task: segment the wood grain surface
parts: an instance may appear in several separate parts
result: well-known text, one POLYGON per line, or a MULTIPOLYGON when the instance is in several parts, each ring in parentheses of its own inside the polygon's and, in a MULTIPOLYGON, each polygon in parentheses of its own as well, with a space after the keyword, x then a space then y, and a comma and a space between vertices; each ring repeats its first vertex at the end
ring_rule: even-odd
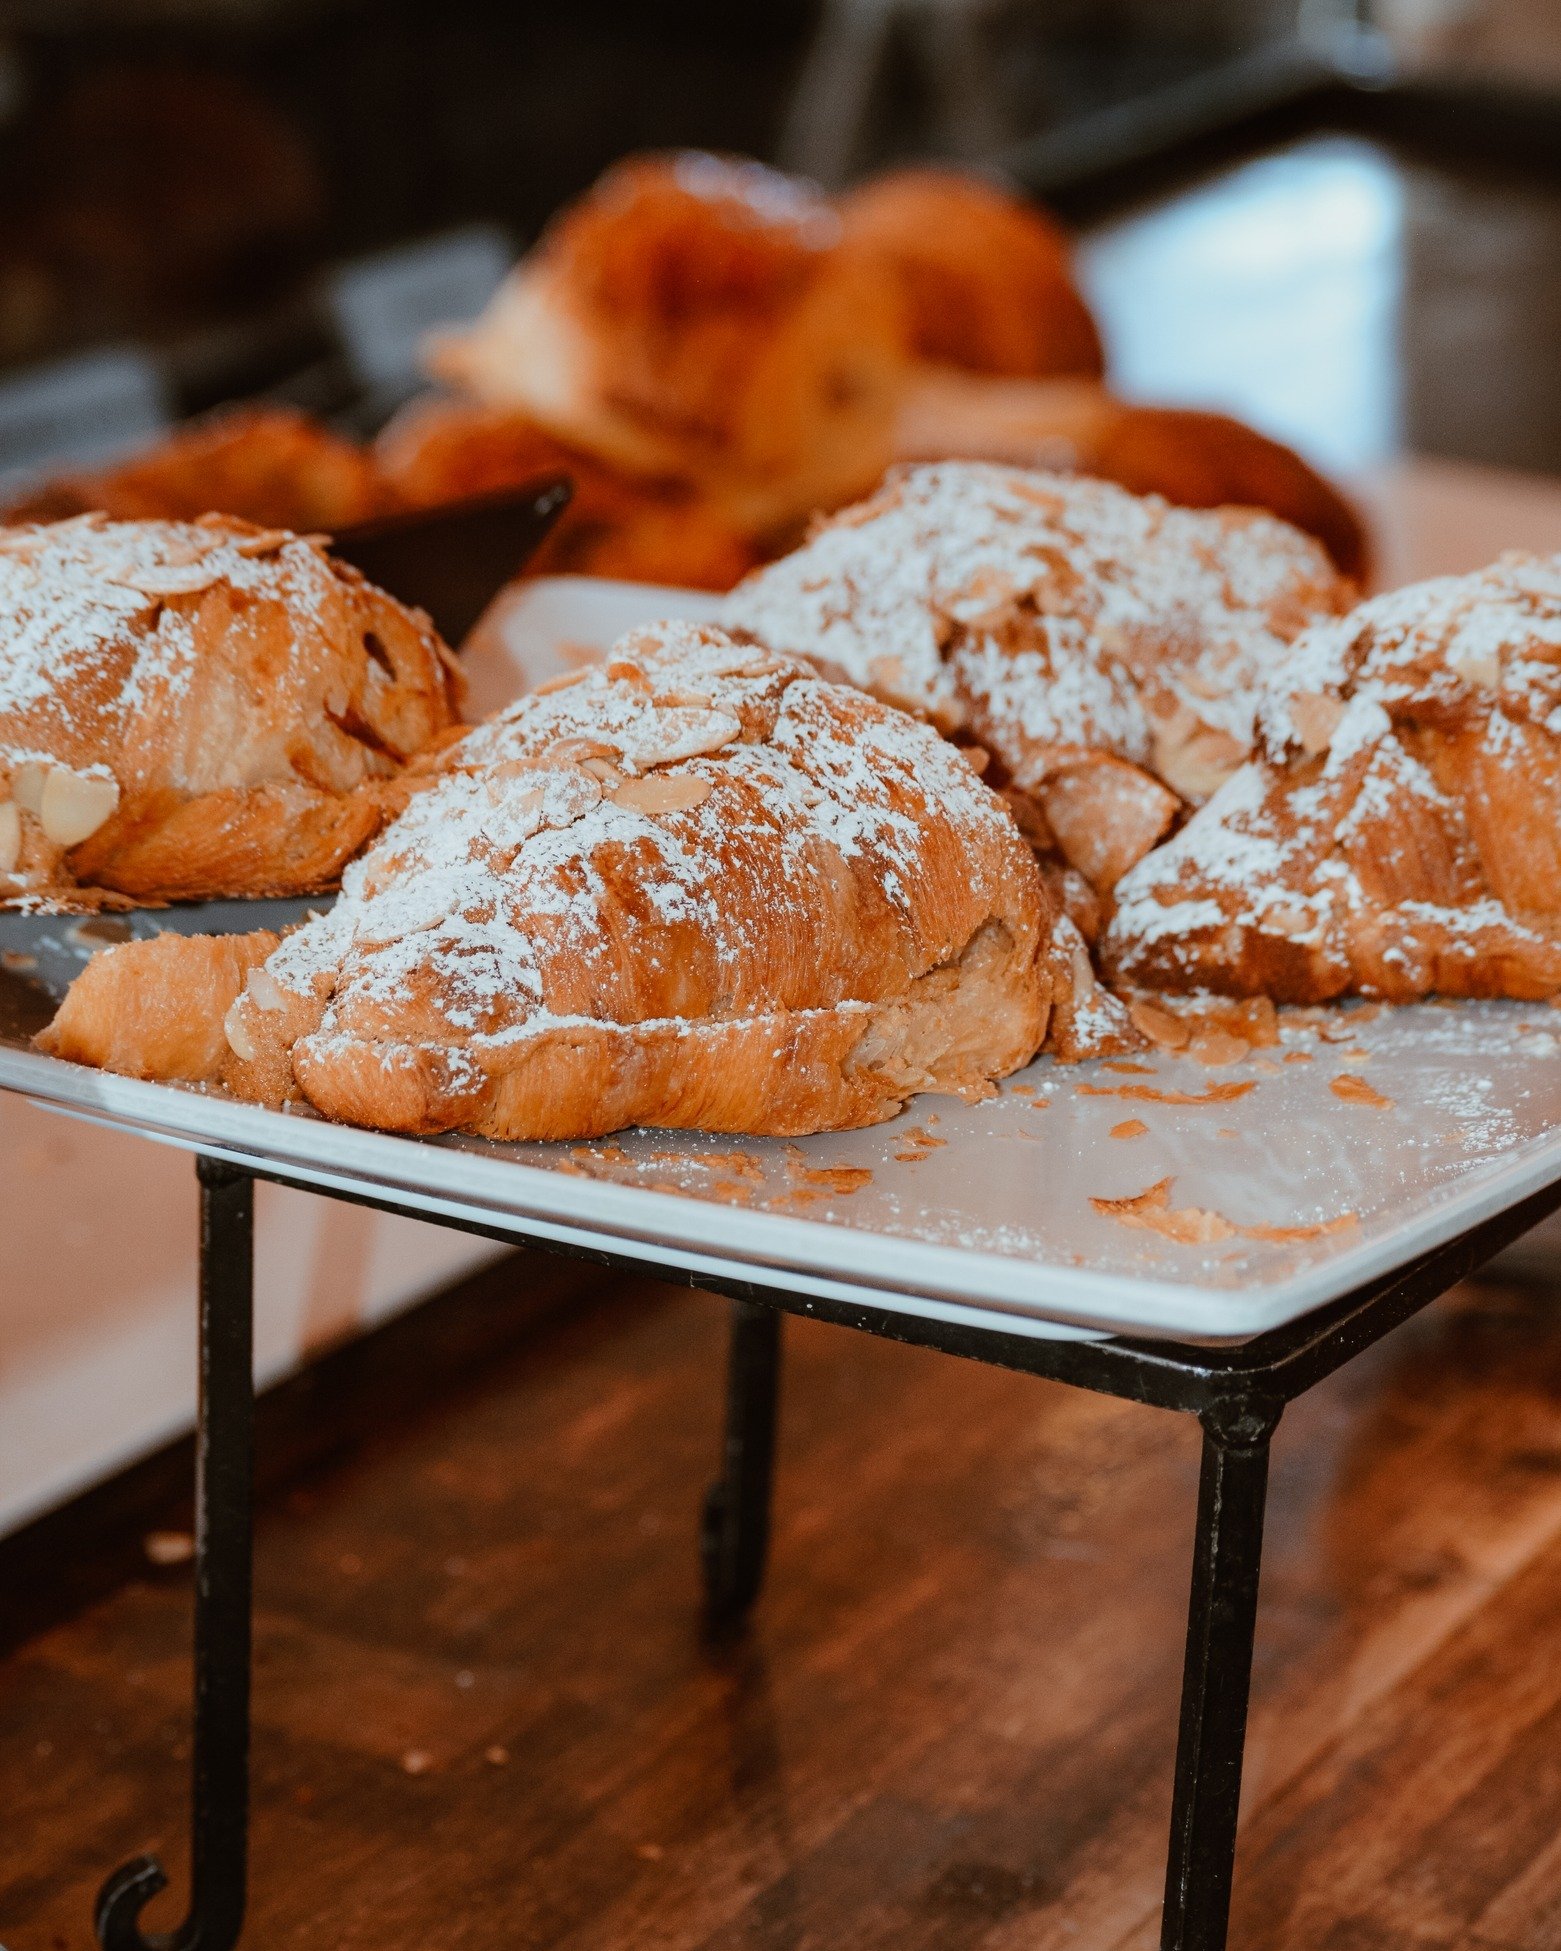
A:
MULTIPOLYGON (((698 1500, 716 1451, 724 1311, 710 1298, 572 1273, 551 1314, 508 1343, 436 1301, 332 1373, 343 1443, 270 1466, 258 1545, 255 1846, 249 1943, 275 1951, 739 1950, 894 1946, 896 1951, 1150 1951, 1155 1943, 1197 1460, 1196 1429, 1184 1419, 806 1323, 791 1322, 770 1585, 746 1634, 715 1644, 701 1630, 695 1540, 698 1500)), ((1547 1295, 1466 1287, 1291 1410, 1278 1436, 1233 1945, 1253 1951, 1528 1950, 1561 1944, 1561 1318, 1547 1295)), ((145 1569, 29 1640, 0 1666, 0 1935, 9 1951, 86 1951, 92 1890, 109 1865, 147 1845, 165 1853, 177 1881, 149 1921, 176 1918, 188 1756, 189 1568, 145 1569)), ((506 1262, 517 1298, 537 1290, 536 1261, 506 1262)))

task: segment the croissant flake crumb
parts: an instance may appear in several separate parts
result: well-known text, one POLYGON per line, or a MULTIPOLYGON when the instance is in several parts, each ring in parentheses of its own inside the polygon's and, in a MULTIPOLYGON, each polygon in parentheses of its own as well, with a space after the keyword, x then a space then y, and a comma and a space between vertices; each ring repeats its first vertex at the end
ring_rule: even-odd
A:
POLYGON ((1395 1101, 1377 1090, 1354 1072, 1344 1072, 1330 1080, 1330 1090, 1337 1097, 1347 1103, 1372 1108, 1391 1108, 1395 1101))
POLYGON ((1292 1226, 1237 1224, 1215 1210, 1197 1207, 1171 1208, 1170 1199, 1174 1178, 1168 1175, 1136 1195, 1118 1199, 1090 1198, 1090 1204, 1097 1213, 1126 1227, 1149 1231, 1183 1245, 1208 1245, 1239 1237, 1272 1244, 1301 1243, 1337 1234, 1357 1226, 1359 1216, 1346 1212, 1326 1221, 1292 1226))
POLYGON ((1110 1097, 1183 1106, 1200 1106, 1230 1102, 1245 1096, 1257 1087, 1254 1080, 1230 1081, 1211 1084, 1199 1093, 1139 1085, 1101 1086, 1081 1084, 1077 1087, 1080 1095, 1092 1097, 1110 1097))
POLYGON ((1216 1211, 1194 1207, 1171 1209, 1170 1193, 1174 1180, 1169 1176, 1156 1182, 1140 1194, 1120 1199, 1090 1198, 1090 1204, 1097 1213, 1127 1227, 1150 1231, 1178 1243, 1207 1245, 1234 1237, 1238 1229, 1216 1211))

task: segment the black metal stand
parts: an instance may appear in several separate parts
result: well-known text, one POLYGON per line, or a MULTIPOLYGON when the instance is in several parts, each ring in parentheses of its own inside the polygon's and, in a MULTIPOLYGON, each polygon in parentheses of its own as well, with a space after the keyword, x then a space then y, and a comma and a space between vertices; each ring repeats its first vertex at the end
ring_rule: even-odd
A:
POLYGON ((1212 1414, 1204 1416, 1203 1452, 1161 1942, 1163 1951, 1215 1951, 1226 1942, 1260 1571, 1270 1444, 1278 1411, 1232 1419, 1212 1414))
POLYGON ((106 1880, 96 1901, 95 1926, 103 1951, 230 1951, 241 1934, 246 1902, 253 1471, 252 1297, 254 1180, 246 1173, 216 1160, 198 1159, 201 1205, 199 1310, 200 1342, 196 1507, 195 1712, 190 1905, 184 1920, 172 1933, 142 1934, 138 1920, 143 1907, 167 1885, 163 1867, 151 1856, 135 1857, 106 1880))
MULTIPOLYGON (((759 1592, 766 1562, 780 1372, 782 1314, 792 1312, 1199 1417, 1203 1451, 1161 1943, 1163 1951, 1223 1951, 1227 1934, 1259 1582, 1270 1442, 1285 1405, 1418 1311, 1561 1205, 1558 1184, 1325 1309, 1268 1335, 1230 1346, 1041 1338, 992 1327, 929 1319, 866 1302, 827 1300, 700 1278, 733 1298, 723 1470, 706 1500, 701 1551, 711 1620, 728 1627, 740 1620, 759 1592)), ((246 1873, 253 1392, 251 1384, 253 1181, 273 1174, 201 1159, 201 1394, 197 1486, 196 1717, 191 1904, 177 1931, 148 1938, 138 1929, 139 1912, 167 1881, 155 1860, 140 1857, 108 1879, 95 1916, 102 1951, 231 1951, 243 1924, 246 1873)), ((391 1198, 335 1192, 350 1203, 428 1218, 391 1198)), ((448 1218, 451 1227, 514 1244, 512 1231, 448 1218)))
POLYGON ((758 1594, 766 1564, 780 1370, 781 1314, 773 1307, 740 1298, 731 1305, 726 1432, 722 1475, 710 1486, 704 1506, 701 1543, 708 1610, 713 1625, 728 1626, 742 1617, 758 1594))

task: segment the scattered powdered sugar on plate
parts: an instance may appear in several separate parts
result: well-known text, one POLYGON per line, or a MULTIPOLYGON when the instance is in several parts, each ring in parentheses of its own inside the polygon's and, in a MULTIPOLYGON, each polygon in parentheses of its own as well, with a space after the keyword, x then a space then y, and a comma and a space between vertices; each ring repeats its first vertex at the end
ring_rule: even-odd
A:
MULTIPOLYGON (((1561 1147, 1561 1044, 1540 1053, 1529 1047, 1548 1036, 1530 1004, 1461 1003, 1405 1006, 1343 1005, 1280 1014, 1279 1045, 1219 1070, 1216 1081, 1245 1087, 1202 1102, 1132 1100, 1144 1131, 1127 1144, 1111 1138, 1128 1106, 1111 1092, 1125 1081, 1195 1100, 1212 1078, 1192 1057, 1148 1052, 1142 1079, 1093 1063, 1062 1068, 1043 1058, 981 1105, 923 1097, 887 1125, 796 1142, 744 1138, 740 1192, 711 1192, 712 1181, 738 1176, 703 1159, 732 1152, 733 1140, 651 1132, 622 1133, 594 1176, 908 1241, 1220 1291, 1265 1286, 1439 1210, 1449 1194, 1520 1158, 1561 1147), (1215 1215, 1203 1240, 1122 1224, 1091 1202, 1133 1202, 1166 1179, 1170 1232, 1198 1233, 1179 1213, 1215 1215), (798 1156, 819 1167, 856 1168, 871 1174, 850 1194, 803 1208, 789 1203, 798 1156), (1364 1074, 1391 1105, 1381 1109, 1340 1101, 1333 1079, 1364 1074), (940 1147, 923 1144, 933 1106, 940 1147)), ((554 1164, 559 1148, 522 1144, 491 1148, 531 1164, 554 1164)))

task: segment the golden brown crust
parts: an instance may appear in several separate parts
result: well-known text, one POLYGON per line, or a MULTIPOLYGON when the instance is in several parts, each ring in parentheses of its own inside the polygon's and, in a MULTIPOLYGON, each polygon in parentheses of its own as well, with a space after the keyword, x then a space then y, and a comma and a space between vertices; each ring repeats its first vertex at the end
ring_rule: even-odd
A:
MULTIPOLYGON (((549 694, 526 699, 427 765, 428 785, 349 873, 336 909, 283 941, 228 1011, 222 1077, 237 1093, 271 1103, 298 1092, 329 1116, 400 1132, 462 1130, 503 1138, 595 1135, 631 1122, 787 1134, 877 1121, 924 1088, 978 1095, 1040 1047, 1057 981, 1050 906, 1030 855, 1001 805, 933 732, 796 664, 687 626, 661 625, 623 640, 610 663, 549 694)), ((84 976, 112 1000, 128 992, 93 965, 84 976)), ((228 997, 202 973, 207 1012, 228 997)), ((124 1051, 123 1037, 98 1028, 98 1044, 124 1051)))
POLYGON ((1107 967, 1121 980, 1166 989, 1204 989, 1311 1004, 1354 991, 1402 1001, 1433 993, 1535 999, 1561 990, 1561 559, 1510 558, 1474 576, 1441 579, 1378 598, 1302 637, 1260 711, 1257 754, 1168 846, 1149 856, 1118 887, 1119 908, 1103 943, 1107 967))
POLYGON ((896 294, 878 270, 841 248, 839 218, 813 189, 755 164, 686 154, 634 158, 615 167, 553 223, 473 328, 435 340, 429 358, 436 376, 490 404, 517 407, 564 440, 629 473, 687 483, 708 497, 744 533, 761 534, 867 490, 886 466, 906 354, 896 294))
POLYGON ((917 168, 888 172, 850 192, 838 201, 848 248, 889 272, 900 295, 910 342, 919 358, 976 373, 1017 378, 1100 377, 1105 361, 1098 328, 1073 279, 1067 232, 1036 206, 974 175, 949 169, 917 168))
POLYGON ((717 590, 729 589, 758 560, 753 546, 719 511, 683 483, 641 480, 616 470, 549 434, 525 412, 430 394, 409 404, 385 429, 376 443, 376 456, 387 480, 407 506, 423 507, 519 485, 546 474, 565 472, 573 485, 570 504, 542 548, 525 564, 526 575, 571 574, 717 590))
POLYGON ((991 782, 1030 799, 1036 836, 1104 892, 1167 831, 1183 800, 1201 800, 1238 766, 1250 746, 1257 682, 1310 620, 1342 610, 1350 592, 1308 537, 1248 510, 1185 511, 1095 481, 978 464, 953 463, 899 471, 878 494, 822 526, 805 548, 747 579, 722 606, 723 625, 856 683, 986 750, 991 782))
POLYGON ((1224 414, 1121 403, 1102 425, 1097 446, 1081 461, 1082 471, 1098 474, 1138 493, 1156 493, 1183 507, 1243 506, 1265 509, 1319 540, 1342 575, 1363 587, 1371 569, 1369 540, 1359 514, 1346 498, 1295 451, 1224 414))
POLYGON ((187 424, 149 448, 110 468, 65 474, 32 489, 8 507, 1 518, 7 523, 49 521, 95 511, 123 520, 148 519, 195 520, 210 511, 300 532, 334 530, 367 520, 398 505, 369 454, 296 410, 281 408, 230 409, 187 424))
POLYGON ((249 975, 278 945, 279 937, 268 930, 242 936, 208 937, 164 934, 98 954, 72 985, 53 1020, 37 1039, 40 1049, 64 1059, 141 1078, 198 1082, 216 1078, 230 1058, 223 1022, 249 975))
POLYGON ((102 889, 144 901, 309 891, 327 886, 395 806, 401 769, 458 721, 460 676, 425 616, 406 609, 311 541, 232 519, 120 523, 89 516, 0 536, 0 899, 78 903, 102 889))

